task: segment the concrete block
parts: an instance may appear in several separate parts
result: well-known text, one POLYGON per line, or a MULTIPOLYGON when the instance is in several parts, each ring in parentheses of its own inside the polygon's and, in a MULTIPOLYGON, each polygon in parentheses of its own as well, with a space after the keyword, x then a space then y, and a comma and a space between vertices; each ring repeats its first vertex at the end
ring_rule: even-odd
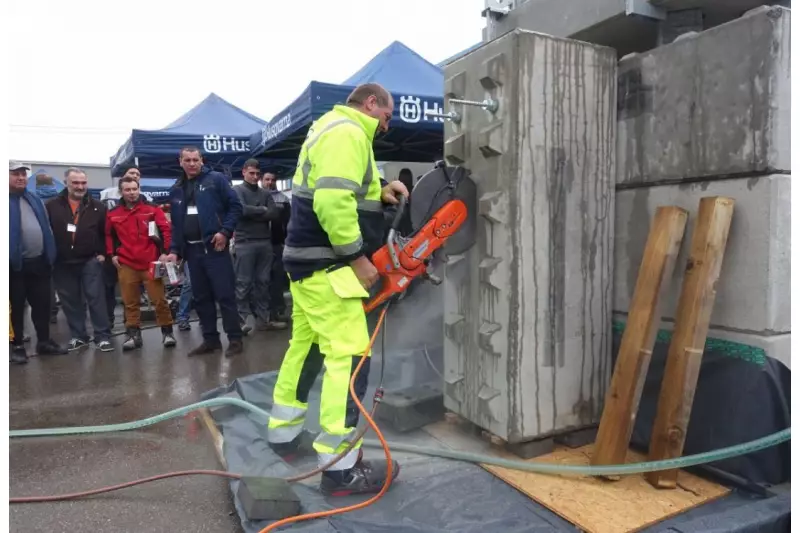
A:
POLYGON ((463 114, 461 124, 445 124, 446 138, 464 138, 463 160, 478 188, 479 214, 476 244, 459 259, 453 258, 447 265, 444 284, 444 370, 445 407, 510 443, 536 440, 590 425, 598 420, 610 370, 611 269, 613 256, 616 54, 609 48, 517 30, 476 50, 446 66, 445 79, 465 73, 465 99, 480 100, 490 97, 500 103, 496 114, 476 107, 452 106, 463 114), (491 85, 484 82, 487 63, 505 65, 493 70, 491 85), (491 132, 488 151, 486 132, 491 132))
POLYGON ((287 481, 277 478, 255 477, 243 477, 239 483, 237 495, 242 504, 246 516, 250 521, 271 520, 279 520, 300 514, 301 504, 300 499, 294 492, 291 486, 287 481))
POLYGON ((684 269, 700 197, 720 195, 734 198, 736 203, 710 326, 761 334, 785 333, 790 331, 791 313, 790 290, 791 285, 790 248, 791 199, 789 175, 772 175, 758 178, 723 180, 690 184, 635 188, 617 192, 616 221, 614 311, 627 312, 635 285, 651 219, 659 205, 676 205, 689 211, 690 217, 670 288, 663 303, 663 318, 673 319, 680 293, 684 269))
POLYGON ((780 7, 771 7, 657 49, 622 60, 619 65, 618 110, 617 183, 623 185, 682 180, 688 178, 790 172, 790 10, 780 7))
POLYGON ((525 460, 545 455, 554 451, 555 447, 554 438, 545 438, 539 440, 516 443, 517 444, 507 444, 506 449, 510 452, 525 460))
POLYGON ((397 390, 386 391, 376 415, 379 422, 385 423, 397 432, 407 432, 444 419, 445 412, 441 387, 430 384, 426 384, 397 390))
POLYGON ((663 10, 654 8, 645 0, 527 0, 515 3, 515 7, 508 14, 496 20, 488 19, 484 42, 496 39, 516 29, 521 29, 538 32, 557 37, 567 37, 595 44, 611 47, 619 51, 620 55, 648 50, 656 46, 657 42, 659 16, 663 15, 663 10), (638 16, 631 12, 638 7, 656 17, 638 16))

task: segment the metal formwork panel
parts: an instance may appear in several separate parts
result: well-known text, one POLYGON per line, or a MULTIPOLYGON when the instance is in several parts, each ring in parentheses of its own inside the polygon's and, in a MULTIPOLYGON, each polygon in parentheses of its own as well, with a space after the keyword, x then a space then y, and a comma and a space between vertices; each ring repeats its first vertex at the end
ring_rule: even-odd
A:
POLYGON ((479 48, 445 68, 445 95, 448 111, 459 111, 462 121, 446 123, 445 152, 448 163, 468 167, 478 186, 480 216, 476 246, 464 254, 450 258, 445 277, 445 406, 509 442, 523 442, 598 422, 610 372, 616 105, 616 54, 613 49, 517 30, 479 48), (455 104, 450 99, 483 100, 489 98, 499 103, 497 111, 455 104))

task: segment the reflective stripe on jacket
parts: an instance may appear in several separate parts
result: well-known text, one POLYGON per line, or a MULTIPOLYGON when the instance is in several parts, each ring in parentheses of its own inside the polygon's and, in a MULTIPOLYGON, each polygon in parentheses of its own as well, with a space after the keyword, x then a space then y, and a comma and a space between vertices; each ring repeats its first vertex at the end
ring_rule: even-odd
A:
POLYGON ((293 178, 291 214, 283 257, 286 271, 290 274, 307 274, 334 265, 345 264, 362 255, 369 255, 380 247, 383 233, 383 208, 381 200, 381 184, 372 146, 379 121, 350 107, 337 105, 312 125, 300 153, 297 169, 293 178))

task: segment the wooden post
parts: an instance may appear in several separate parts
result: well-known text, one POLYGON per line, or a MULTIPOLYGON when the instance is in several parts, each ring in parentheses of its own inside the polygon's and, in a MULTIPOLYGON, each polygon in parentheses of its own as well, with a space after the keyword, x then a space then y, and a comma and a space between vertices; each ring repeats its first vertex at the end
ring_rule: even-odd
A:
MULTIPOLYGON (((622 339, 609 390, 607 394, 591 461, 592 465, 624 464, 656 336, 661 320, 660 303, 662 294, 669 286, 683 238, 688 214, 686 210, 673 206, 658 207, 647 240, 622 339)), ((615 476, 606 476, 607 479, 619 479, 615 476)))
MULTIPOLYGON (((723 197, 707 197, 701 199, 685 272, 681 294, 676 313, 676 321, 666 363, 649 450, 648 461, 676 458, 682 455, 689 420, 716 293, 716 286, 720 273, 735 203, 734 199, 723 197)), ((646 473, 646 478, 656 488, 675 488, 677 481, 677 470, 646 473)))

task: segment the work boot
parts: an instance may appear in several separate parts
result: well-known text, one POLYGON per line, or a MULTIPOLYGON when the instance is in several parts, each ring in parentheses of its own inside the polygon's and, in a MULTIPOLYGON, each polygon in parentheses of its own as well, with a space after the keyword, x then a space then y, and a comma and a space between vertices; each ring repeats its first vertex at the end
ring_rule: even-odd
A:
POLYGON ((141 332, 140 328, 132 327, 126 328, 126 337, 122 345, 123 351, 129 351, 138 348, 142 347, 142 341, 141 332))
POLYGON ((189 352, 188 352, 187 356, 207 355, 213 353, 222 348, 220 341, 212 342, 204 340, 199 346, 189 352))
MULTIPOLYGON (((363 460, 361 452, 355 465, 350 469, 334 471, 329 470, 322 473, 320 488, 321 492, 328 496, 346 496, 355 494, 378 493, 386 480, 387 465, 385 460, 363 460)), ((396 480, 400 467, 398 461, 392 461, 392 481, 396 480)))
POLYGON ((29 359, 25 348, 22 344, 18 346, 12 346, 10 357, 10 362, 14 364, 27 364, 29 359))
POLYGON ((162 334, 162 343, 164 347, 174 347, 176 344, 176 339, 175 339, 172 326, 164 326, 161 328, 162 334))
POLYGON ((291 462, 302 457, 316 455, 316 451, 313 448, 313 443, 317 436, 310 432, 303 430, 300 434, 295 437, 291 442, 279 443, 268 442, 269 447, 286 462, 291 462))
POLYGON ((229 339, 229 343, 228 347, 225 352, 225 357, 228 358, 241 354, 243 351, 243 341, 240 339, 229 339))
POLYGON ((47 341, 38 343, 37 346, 36 351, 38 355, 64 355, 68 353, 66 348, 60 346, 51 340, 47 341))

